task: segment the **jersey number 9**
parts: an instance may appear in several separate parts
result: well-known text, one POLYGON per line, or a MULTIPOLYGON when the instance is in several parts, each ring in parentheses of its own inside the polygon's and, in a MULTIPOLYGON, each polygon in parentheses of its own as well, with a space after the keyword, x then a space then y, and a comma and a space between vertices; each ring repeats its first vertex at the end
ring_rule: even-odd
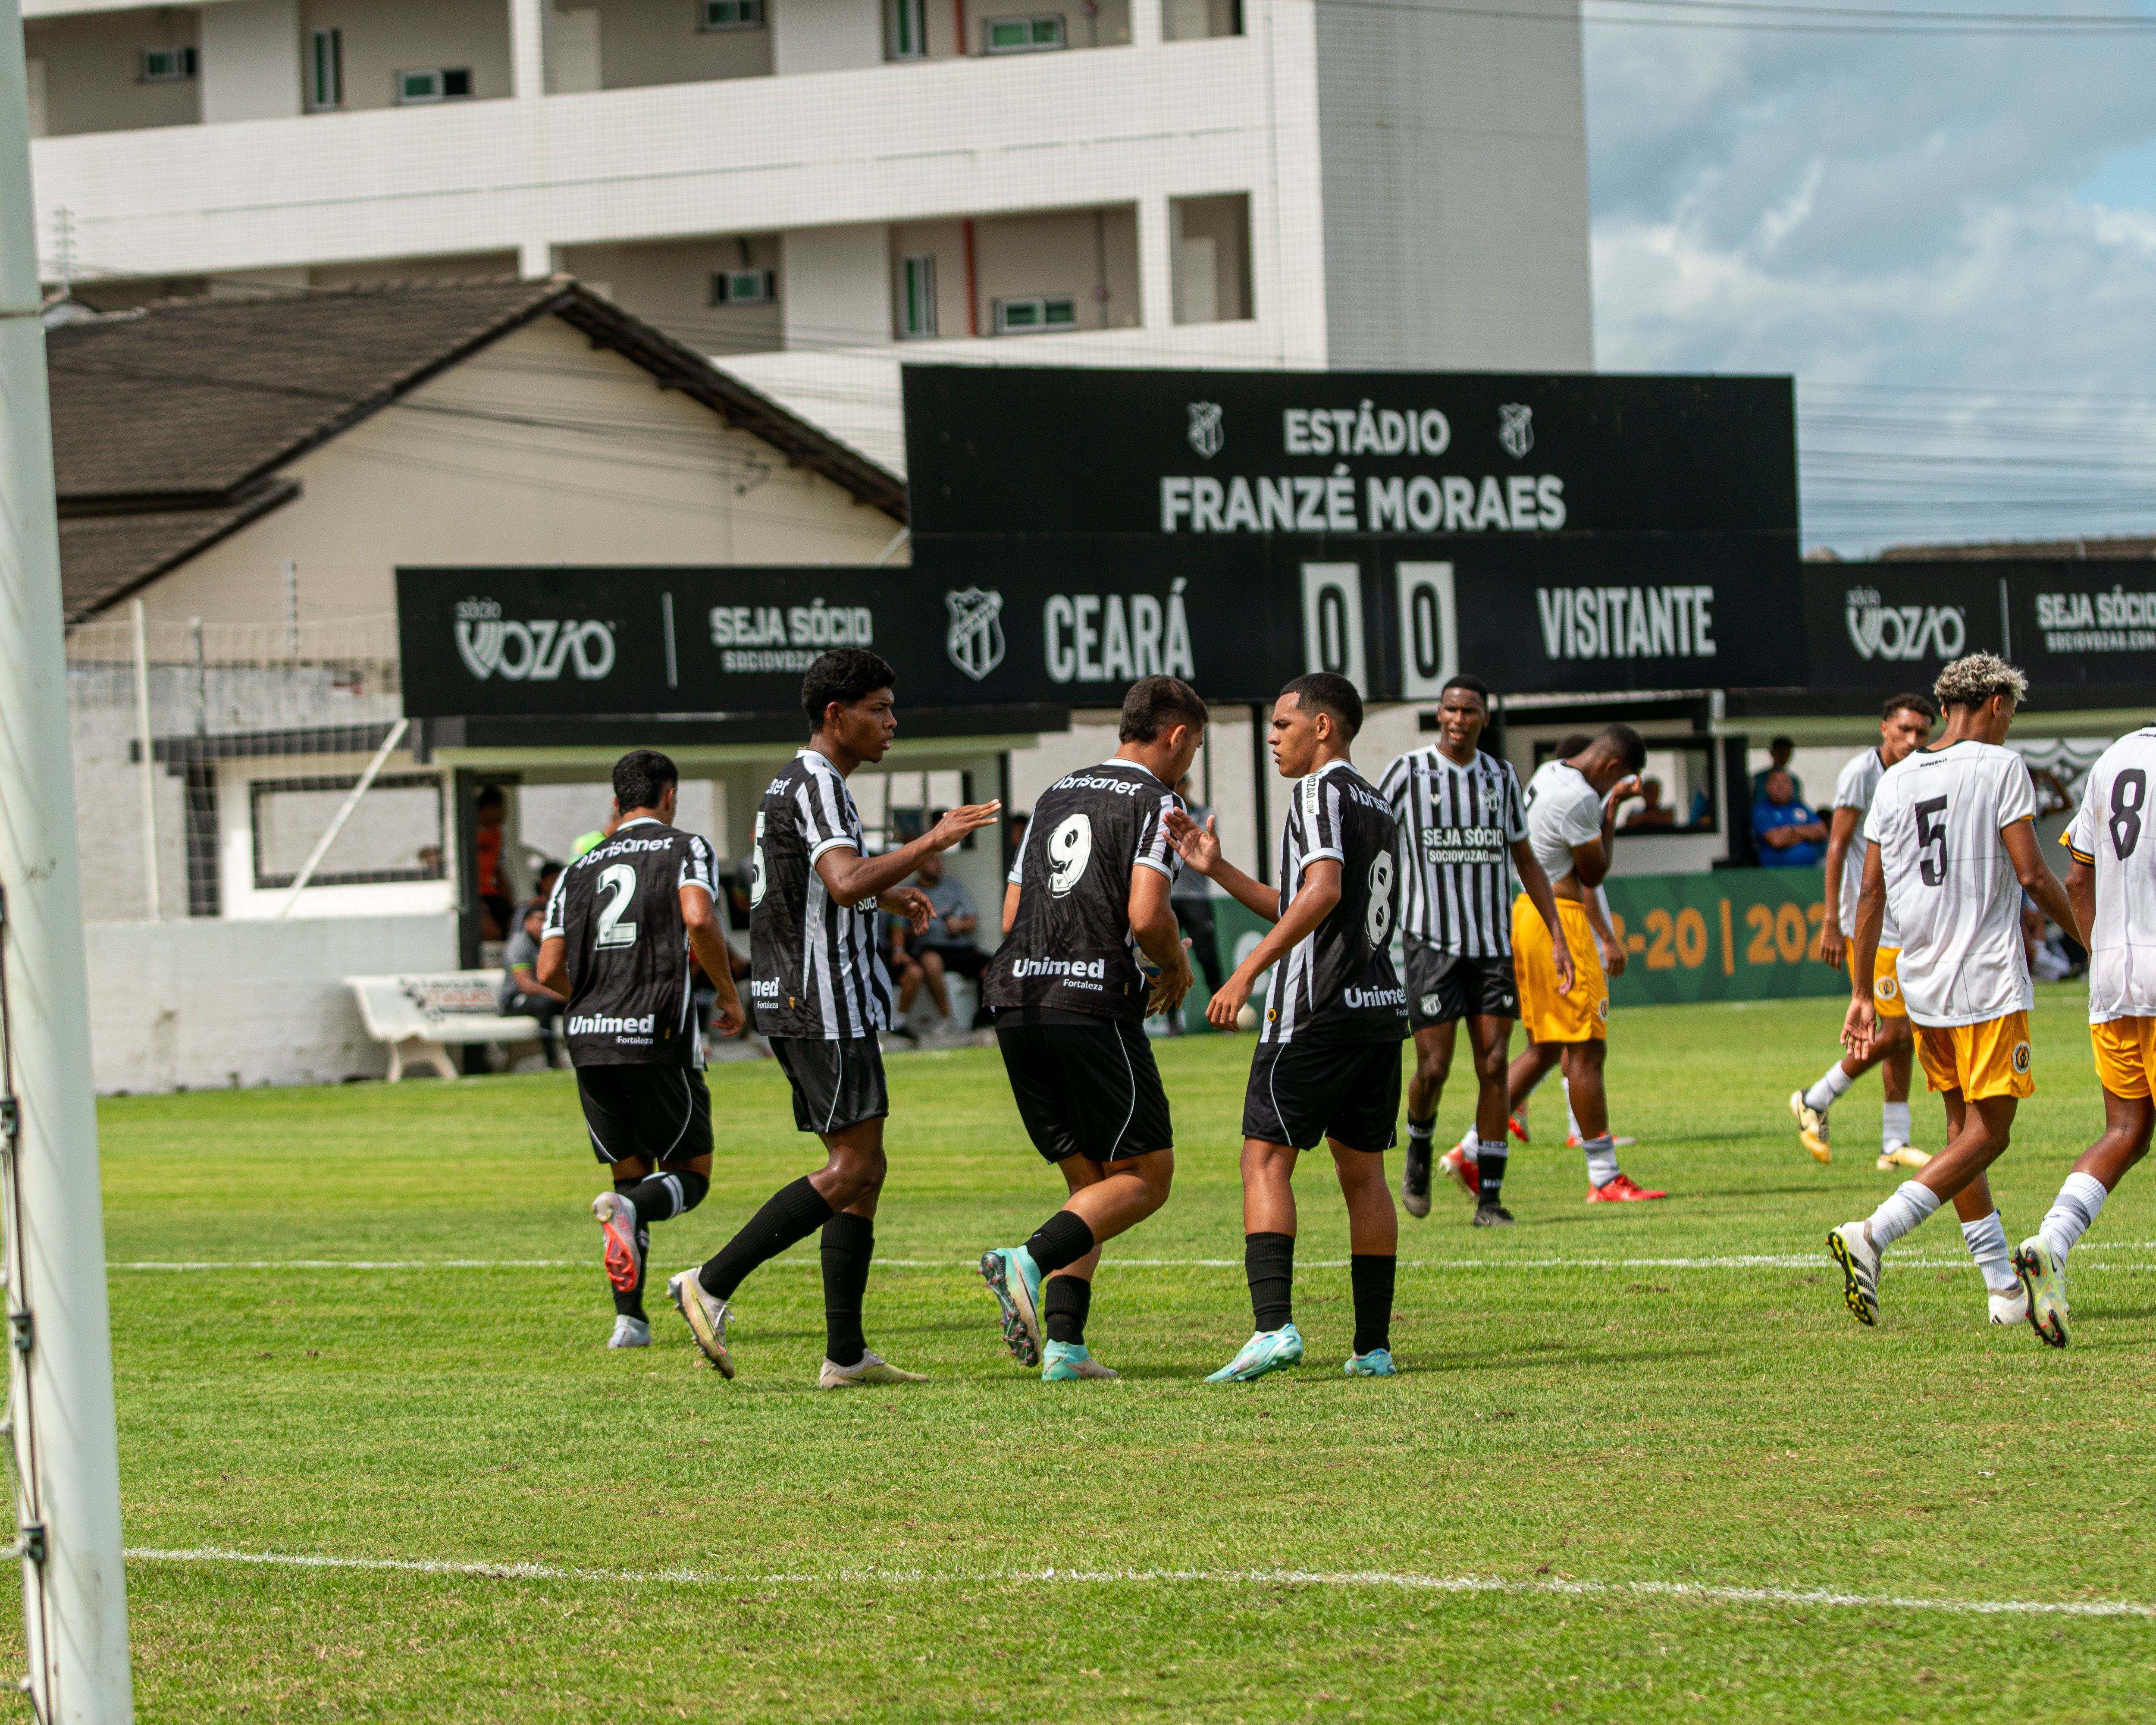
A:
POLYGON ((1944 882, 1948 865, 1945 814, 1948 799, 1943 796, 1917 801, 1913 807, 1919 842, 1919 871, 1923 885, 1936 888, 1944 882))
POLYGON ((1083 812, 1074 813, 1057 826, 1048 844, 1051 891, 1057 898, 1066 895, 1079 883, 1089 864, 1093 846, 1093 834, 1090 817, 1083 812))
POLYGON ((615 864, 602 870, 598 885, 598 892, 613 895, 599 911, 593 946, 601 950, 633 947, 637 941, 638 924, 624 917, 636 896, 637 879, 634 869, 628 864, 615 864))

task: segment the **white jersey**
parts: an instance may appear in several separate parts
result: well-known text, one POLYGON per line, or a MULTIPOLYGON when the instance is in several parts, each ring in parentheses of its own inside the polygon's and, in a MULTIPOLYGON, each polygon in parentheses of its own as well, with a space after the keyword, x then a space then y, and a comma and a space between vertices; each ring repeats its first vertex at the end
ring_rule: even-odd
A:
POLYGON ((2089 962, 2089 1008, 2092 1024, 2123 1017, 2156 1017, 2156 839, 2144 844, 2150 778, 2156 773, 2156 726, 2150 725, 2118 741, 2100 757, 2088 775, 2083 800, 2064 837, 2075 860, 2095 870, 2096 904, 2089 962))
POLYGON ((1528 839, 1536 858, 1553 886, 1575 873, 1573 847, 1597 840, 1602 831, 1603 801, 1583 773, 1563 760, 1552 759, 1535 772, 1524 794, 1528 839))
POLYGON ((1936 1027, 1974 1024, 2031 1007, 2034 997, 2020 927, 2023 891, 2001 837, 2002 829, 2036 814, 2035 789, 2020 755, 2004 747, 1965 740, 1937 750, 1915 752, 1884 773, 1876 788, 1865 830, 1866 839, 1880 845, 1888 903, 1902 936, 1897 975, 1910 1017, 1918 1024, 1936 1027))
MULTIPOLYGON (((1845 937, 1853 937, 1867 848, 1864 830, 1865 822, 1878 784, 1887 768, 1876 747, 1865 751, 1845 764, 1837 778, 1832 808, 1855 809, 1858 817, 1845 855, 1837 910, 1840 929, 1845 937)), ((1901 943, 1890 904, 1884 913, 1879 945, 1896 949, 1901 943)))

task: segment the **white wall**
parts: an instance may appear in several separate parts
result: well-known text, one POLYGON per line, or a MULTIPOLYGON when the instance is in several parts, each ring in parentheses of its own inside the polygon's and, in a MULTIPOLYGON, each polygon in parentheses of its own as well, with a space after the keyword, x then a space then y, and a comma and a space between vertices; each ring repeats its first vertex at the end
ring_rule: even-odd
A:
POLYGON ((865 224, 795 230, 783 235, 779 287, 781 311, 787 348, 816 351, 884 342, 891 339, 891 318, 888 229, 883 224, 865 224))
POLYGON ((297 116, 301 112, 299 0, 229 0, 229 3, 208 7, 200 13, 201 114, 205 125, 297 116))
POLYGON ((228 1086, 327 1082, 386 1072, 386 1053, 366 1033, 341 976, 448 970, 458 968, 455 919, 446 916, 242 923, 209 919, 148 923, 90 923, 85 927, 95 1083, 100 1093, 228 1086))
POLYGON ((878 0, 771 0, 767 13, 773 39, 773 69, 781 75, 829 71, 879 64, 884 59, 882 11, 878 0))

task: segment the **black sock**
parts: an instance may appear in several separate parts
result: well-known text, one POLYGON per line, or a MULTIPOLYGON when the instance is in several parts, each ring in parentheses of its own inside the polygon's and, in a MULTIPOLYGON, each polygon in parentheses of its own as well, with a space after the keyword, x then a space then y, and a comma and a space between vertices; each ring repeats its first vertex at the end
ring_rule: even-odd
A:
POLYGON ((1085 1327, 1090 1311, 1091 1288, 1090 1281, 1070 1276, 1056 1276, 1047 1281, 1043 1292, 1047 1340, 1083 1346, 1085 1327))
POLYGON ((1245 1262, 1256 1331, 1276 1331, 1292 1322, 1293 1235, 1263 1232, 1245 1234, 1245 1262))
POLYGON ((872 1257, 874 1228, 870 1219, 843 1212, 832 1215, 821 1231, 820 1253, 827 1331, 826 1357, 834 1364, 850 1367, 859 1363, 866 1352, 862 1319, 863 1300, 872 1257))
POLYGON ((1096 1239, 1089 1225, 1080 1217, 1069 1210, 1059 1210, 1040 1226, 1028 1240, 1025 1248, 1045 1277, 1085 1256, 1095 1248, 1096 1239))
POLYGON ((615 1189, 635 1205, 640 1225, 671 1219, 696 1208, 710 1189, 707 1177, 686 1170, 668 1170, 639 1181, 615 1181, 615 1189))
POLYGON ((831 1219, 834 1209, 804 1176, 776 1193, 747 1224, 698 1271, 699 1283, 712 1297, 726 1301, 755 1268, 803 1240, 831 1219))
POLYGON ((1353 1352, 1359 1356, 1377 1349, 1389 1349, 1389 1324, 1394 1291, 1396 1260, 1394 1255, 1351 1255, 1350 1269, 1355 1325, 1353 1352))
POLYGON ((1478 1147, 1479 1204, 1487 1206, 1499 1204, 1509 1152, 1502 1146, 1493 1149, 1485 1143, 1478 1147))
MULTIPOLYGON (((627 1292, 610 1286, 618 1315, 629 1317, 644 1322, 649 1321, 642 1300, 644 1276, 643 1261, 649 1251, 649 1235, 640 1208, 635 1237, 639 1260, 637 1286, 627 1292)), ((613 1183, 617 1194, 634 1202, 633 1194, 641 1183, 633 1179, 617 1179, 613 1183)))

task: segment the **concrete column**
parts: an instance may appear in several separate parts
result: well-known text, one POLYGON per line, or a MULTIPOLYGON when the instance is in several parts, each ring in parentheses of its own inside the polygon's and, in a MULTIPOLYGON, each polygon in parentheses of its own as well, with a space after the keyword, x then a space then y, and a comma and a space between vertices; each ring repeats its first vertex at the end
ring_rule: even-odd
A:
POLYGON ((1132 46, 1142 49, 1159 46, 1163 39, 1163 0, 1130 0, 1130 15, 1132 46))
POLYGON ((1169 328, 1173 324, 1174 225, 1168 198, 1163 193, 1143 197, 1138 203, 1138 241, 1141 312, 1142 326, 1148 330, 1169 328))
POLYGON ((547 42, 548 15, 554 0, 507 0, 510 22, 512 94, 518 100, 536 99, 547 94, 547 42))
POLYGON ((843 69, 880 64, 884 57, 883 22, 880 0, 769 0, 769 26, 773 32, 773 71, 779 75, 843 69))
POLYGON ((204 124, 298 116, 302 110, 300 30, 298 0, 226 0, 226 3, 203 7, 198 10, 201 116, 204 124))
POLYGON ((782 235, 782 264, 778 289, 786 348, 818 350, 884 344, 891 341, 891 286, 887 228, 880 223, 792 230, 782 235))

